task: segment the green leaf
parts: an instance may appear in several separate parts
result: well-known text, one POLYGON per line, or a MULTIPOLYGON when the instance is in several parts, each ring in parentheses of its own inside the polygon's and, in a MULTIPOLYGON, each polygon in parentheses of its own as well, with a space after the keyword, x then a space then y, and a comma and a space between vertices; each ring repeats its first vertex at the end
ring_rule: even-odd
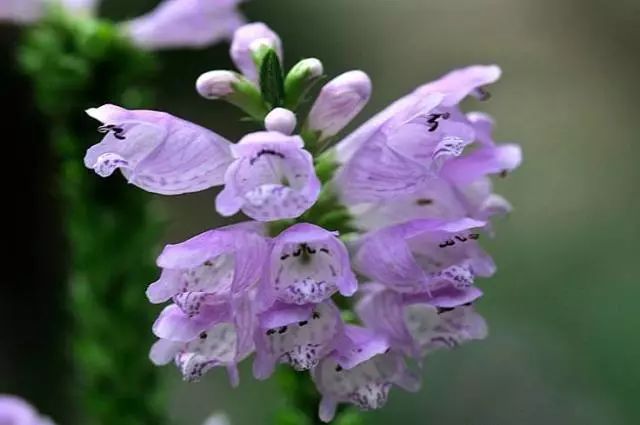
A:
POLYGON ((260 67, 260 87, 263 99, 273 108, 278 107, 283 105, 285 96, 283 71, 278 57, 276 53, 273 49, 269 49, 263 56, 260 67))

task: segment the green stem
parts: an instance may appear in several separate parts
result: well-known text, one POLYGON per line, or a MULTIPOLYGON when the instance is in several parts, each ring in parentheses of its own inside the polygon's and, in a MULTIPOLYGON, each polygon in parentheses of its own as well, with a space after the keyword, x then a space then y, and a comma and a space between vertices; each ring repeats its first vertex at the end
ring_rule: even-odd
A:
POLYGON ((108 425, 161 425, 165 422, 159 372, 148 360, 147 352, 153 340, 149 329, 156 313, 145 300, 143 287, 155 277, 151 251, 157 244, 162 227, 150 203, 150 197, 115 176, 105 181, 83 168, 83 158, 86 148, 100 137, 95 131, 97 124, 82 113, 84 109, 113 101, 127 107, 140 107, 149 100, 148 77, 155 69, 154 59, 132 47, 112 24, 85 19, 74 19, 54 10, 38 25, 30 29, 20 49, 20 58, 23 69, 32 79, 39 107, 49 121, 50 139, 59 163, 58 189, 66 214, 65 230, 71 251, 69 283, 69 306, 73 320, 71 335, 75 368, 73 386, 79 401, 83 424, 108 425))

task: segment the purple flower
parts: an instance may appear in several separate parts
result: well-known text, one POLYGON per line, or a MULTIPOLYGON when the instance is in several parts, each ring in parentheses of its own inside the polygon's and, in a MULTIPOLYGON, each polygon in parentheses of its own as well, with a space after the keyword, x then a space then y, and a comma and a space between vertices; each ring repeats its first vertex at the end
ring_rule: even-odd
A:
MULTIPOLYGON (((146 14, 122 24, 122 32, 131 38, 132 42, 141 48, 154 50, 181 47, 203 47, 230 38, 236 29, 244 24, 245 20, 236 7, 244 0, 164 0, 159 6, 146 14)), ((31 23, 41 19, 49 3, 61 5, 68 13, 75 15, 91 15, 96 13, 100 0, 2 0, 0 4, 0 19, 9 20, 21 23, 31 23)))
POLYGON ((274 49, 282 62, 283 54, 282 44, 278 35, 262 22, 255 22, 243 26, 237 29, 234 34, 230 50, 230 54, 233 61, 237 68, 251 81, 258 82, 258 70, 254 58, 254 54, 262 47, 269 47, 274 49))
POLYGON ((152 50, 181 47, 202 47, 213 44, 225 39, 229 39, 236 29, 245 23, 244 17, 237 10, 237 6, 242 0, 164 0, 160 5, 150 12, 123 24, 124 30, 139 47, 152 50))
POLYGON ((179 244, 166 246, 156 262, 163 269, 160 278, 149 286, 146 293, 152 303, 161 303, 173 298, 177 306, 190 317, 198 316, 209 305, 216 305, 247 292, 256 286, 263 273, 262 268, 266 260, 268 245, 265 238, 260 234, 257 223, 240 223, 205 232, 179 244))
POLYGON ((413 93, 397 101, 341 141, 336 148, 337 159, 345 165, 336 178, 344 199, 349 203, 372 202, 391 196, 412 192, 421 184, 439 174, 440 170, 447 161, 462 154, 465 147, 474 141, 476 135, 473 126, 459 110, 457 103, 469 94, 477 92, 480 87, 495 81, 500 75, 499 67, 491 66, 475 66, 452 72, 439 80, 416 89, 413 93))
POLYGON ((512 144, 496 145, 491 136, 493 122, 489 116, 479 113, 469 113, 467 118, 475 130, 479 146, 474 150, 446 162, 440 171, 439 176, 416 184, 413 189, 404 193, 394 194, 379 200, 351 206, 351 212, 355 219, 354 223, 361 229, 370 230, 419 218, 436 218, 450 220, 471 217, 480 220, 487 220, 497 214, 505 214, 511 210, 510 204, 499 195, 493 193, 492 184, 488 176, 494 174, 502 175, 513 170, 519 166, 522 156, 519 146, 512 144))
POLYGON ((291 305, 279 303, 275 305, 269 310, 260 314, 259 319, 259 327, 255 333, 256 353, 253 370, 256 379, 266 379, 272 374, 277 363, 287 363, 297 371, 304 371, 315 367, 323 357, 333 350, 336 339, 342 332, 343 326, 339 309, 329 300, 319 304, 291 305))
POLYGON ((431 219, 413 220, 403 224, 391 226, 374 232, 364 237, 354 260, 356 269, 373 280, 382 283, 399 292, 410 293, 420 293, 435 290, 442 287, 452 286, 461 290, 473 285, 475 276, 489 277, 495 272, 495 266, 491 258, 481 249, 476 240, 479 236, 478 229, 485 226, 485 222, 466 218, 454 221, 447 221, 431 219))
POLYGON ((93 146, 87 152, 84 160, 86 167, 94 169, 102 178, 111 175, 118 167, 129 182, 147 191, 161 194, 172 195, 200 191, 223 183, 225 171, 232 160, 230 146, 230 142, 215 133, 197 125, 165 113, 145 110, 129 110, 113 105, 105 105, 87 110, 87 114, 103 124, 98 130, 106 134, 101 142, 93 146))
POLYGON ((230 216, 241 210, 248 216, 258 221, 267 221, 298 217, 314 204, 319 194, 321 185, 315 173, 312 156, 303 149, 303 140, 298 136, 288 136, 278 132, 256 132, 246 136, 237 144, 230 147, 235 160, 225 173, 225 187, 216 200, 216 209, 222 216, 230 216))
POLYGON ((246 294, 228 303, 220 304, 206 310, 199 316, 194 318, 186 314, 176 305, 169 305, 162 312, 154 325, 153 331, 160 339, 151 347, 150 358, 155 365, 169 364, 173 359, 186 381, 197 381, 208 371, 215 367, 221 366, 227 368, 231 385, 236 387, 239 382, 237 364, 249 356, 254 351, 253 336, 256 323, 250 295, 246 294))
POLYGON ((351 403, 363 410, 378 409, 386 403, 390 388, 395 384, 409 391, 417 391, 420 385, 419 379, 408 370, 402 356, 394 351, 390 351, 390 345, 385 337, 368 329, 347 325, 345 331, 334 352, 322 360, 312 373, 314 381, 322 396, 319 409, 319 416, 322 421, 329 422, 333 419, 338 403, 351 403))
POLYGON ((54 425, 50 419, 40 416, 38 412, 30 405, 25 401, 15 396, 10 395, 0 394, 0 424, 5 425, 54 425))
POLYGON ((276 300, 286 303, 299 305, 322 302, 338 291, 344 296, 350 296, 354 294, 357 288, 357 281, 351 269, 348 252, 345 246, 335 234, 315 225, 304 223, 300 223, 292 226, 283 232, 273 240, 271 253, 267 275, 263 287, 261 299, 266 305, 270 305, 276 300))
POLYGON ((370 98, 372 87, 371 79, 363 71, 351 71, 340 75, 327 83, 321 90, 309 113, 307 125, 307 129, 318 134, 318 138, 322 140, 335 135, 347 125, 364 107, 370 98))
POLYGON ((356 308, 358 315, 366 326, 388 337, 393 347, 418 359, 439 348, 453 348, 467 341, 485 338, 487 333, 486 323, 480 315, 474 312, 470 304, 481 296, 482 292, 476 288, 458 289, 451 287, 442 288, 429 293, 413 294, 403 294, 390 290, 380 284, 369 284, 364 288, 365 295, 359 302, 356 308))

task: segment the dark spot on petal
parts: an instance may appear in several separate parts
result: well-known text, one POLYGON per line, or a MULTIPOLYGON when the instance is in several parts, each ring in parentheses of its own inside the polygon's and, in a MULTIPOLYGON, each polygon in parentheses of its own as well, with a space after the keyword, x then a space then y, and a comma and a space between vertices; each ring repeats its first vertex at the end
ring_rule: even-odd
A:
POLYGON ((422 198, 416 200, 416 204, 419 206, 425 206, 433 204, 433 200, 432 199, 422 198))

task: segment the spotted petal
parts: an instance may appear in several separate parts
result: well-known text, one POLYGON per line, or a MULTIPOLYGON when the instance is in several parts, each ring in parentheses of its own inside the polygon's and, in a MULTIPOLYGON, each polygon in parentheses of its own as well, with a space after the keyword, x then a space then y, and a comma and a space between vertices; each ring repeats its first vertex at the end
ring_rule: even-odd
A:
POLYGON ((156 261, 163 270, 160 279, 149 286, 147 294, 150 301, 156 303, 164 302, 173 297, 177 305, 192 316, 197 315, 203 305, 229 301, 230 297, 244 292, 256 286, 262 274, 262 265, 265 264, 268 247, 266 239, 259 233, 258 229, 245 223, 240 223, 205 232, 179 244, 167 245, 156 261))
POLYGON ((299 306, 291 306, 280 304, 270 311, 262 315, 261 325, 255 336, 256 344, 256 358, 254 364, 254 374, 257 379, 267 379, 272 373, 277 362, 290 364, 297 371, 307 370, 316 366, 321 358, 327 354, 333 349, 336 338, 341 332, 342 324, 339 311, 331 301, 326 301, 320 304, 303 309, 299 306), (300 315, 305 309, 308 314, 300 315))
POLYGON ((415 391, 419 386, 419 380, 408 371, 401 355, 394 352, 387 352, 388 345, 384 341, 362 328, 347 326, 344 333, 351 342, 343 346, 342 353, 337 352, 325 358, 313 371, 313 379, 322 396, 319 412, 320 419, 325 422, 330 422, 334 417, 337 404, 341 402, 353 404, 363 410, 370 410, 380 408, 386 403, 389 391, 392 385, 396 384, 408 390, 415 391), (354 353, 348 355, 343 353, 354 353))
POLYGON ((408 329, 417 345, 421 350, 423 355, 441 348, 454 348, 467 341, 486 338, 487 333, 487 326, 483 318, 473 310, 472 306, 463 306, 448 310, 441 310, 429 304, 411 304, 406 307, 404 318, 408 329))
POLYGON ((261 221, 268 221, 298 217, 314 204, 320 192, 320 184, 313 167, 313 160, 310 154, 302 148, 303 143, 299 136, 288 136, 278 132, 257 132, 246 136, 232 148, 235 160, 225 174, 225 187, 216 200, 216 207, 219 213, 225 216, 230 216, 241 210, 251 218, 261 221))
POLYGON ((271 255, 269 288, 274 292, 273 296, 282 302, 302 305, 309 303, 320 303, 338 291, 345 296, 352 296, 357 288, 357 281, 351 269, 348 252, 344 244, 339 240, 335 234, 315 225, 304 223, 299 223, 285 230, 274 240, 271 255))
POLYGON ((479 235, 473 229, 484 227, 486 222, 465 218, 453 221, 433 220, 412 220, 406 223, 382 229, 366 236, 357 253, 354 262, 355 267, 363 274, 400 292, 407 293, 420 293, 452 284, 457 287, 468 287, 472 282, 475 275, 486 276, 491 275, 495 268, 490 258, 475 242, 479 235))
POLYGON ((87 167, 95 170, 100 175, 106 177, 119 168, 130 183, 150 192, 171 195, 200 191, 223 183, 224 174, 231 161, 230 142, 218 135, 200 126, 162 112, 138 110, 130 111, 114 105, 106 105, 86 110, 89 115, 104 124, 98 129, 106 135, 101 142, 91 147, 85 155, 84 162, 87 167))
POLYGON ((159 317, 154 326, 154 331, 161 339, 151 348, 150 357, 155 364, 165 364, 173 357, 185 380, 192 381, 198 380, 210 369, 217 366, 223 366, 227 368, 232 385, 237 385, 238 379, 237 364, 249 355, 254 349, 252 338, 255 327, 255 315, 251 306, 251 299, 244 297, 239 297, 230 304, 210 309, 196 318, 190 317, 174 305, 168 306, 159 317))

